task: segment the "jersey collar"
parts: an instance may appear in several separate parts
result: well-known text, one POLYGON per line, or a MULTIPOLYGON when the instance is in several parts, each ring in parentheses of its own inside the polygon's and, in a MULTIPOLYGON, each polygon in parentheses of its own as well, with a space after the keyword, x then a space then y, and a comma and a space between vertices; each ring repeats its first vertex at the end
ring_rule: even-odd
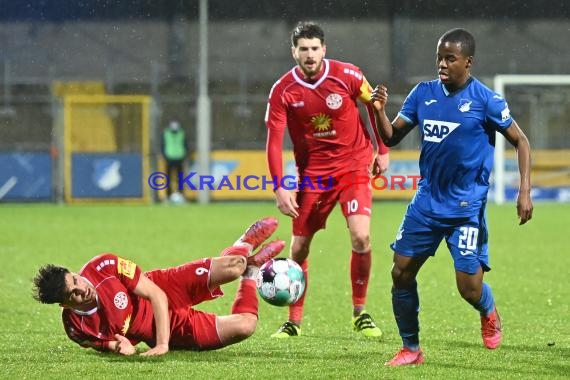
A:
POLYGON ((296 82, 303 86, 311 89, 315 89, 317 87, 325 80, 328 75, 329 70, 330 66, 328 59, 323 59, 324 67, 323 71, 318 75, 322 75, 320 77, 317 81, 313 83, 309 83, 306 81, 299 75, 298 70, 298 66, 292 69, 292 74, 296 82))
POLYGON ((467 87, 468 87, 471 82, 473 81, 473 77, 471 76, 470 76, 463 86, 457 89, 457 90, 453 92, 449 92, 446 88, 444 84, 439 80, 441 87, 443 91, 446 96, 451 96, 461 91, 467 87))

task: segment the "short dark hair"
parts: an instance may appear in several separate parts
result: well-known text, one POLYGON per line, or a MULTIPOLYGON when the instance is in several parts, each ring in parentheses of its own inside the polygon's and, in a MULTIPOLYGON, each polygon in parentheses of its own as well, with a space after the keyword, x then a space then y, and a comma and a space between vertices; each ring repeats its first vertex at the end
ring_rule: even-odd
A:
POLYGON ((48 264, 40 268, 38 273, 33 280, 33 298, 38 301, 45 304, 62 303, 64 299, 65 287, 65 274, 70 273, 68 269, 50 264, 48 264))
POLYGON ((309 39, 318 38, 324 46, 325 42, 325 37, 323 29, 315 22, 311 21, 303 21, 298 23, 291 33, 291 41, 293 46, 297 47, 299 38, 309 39))
POLYGON ((464 29, 460 28, 456 28, 448 31, 443 34, 440 38, 440 43, 448 42, 460 44, 462 53, 466 57, 475 55, 475 40, 472 34, 468 31, 464 29))

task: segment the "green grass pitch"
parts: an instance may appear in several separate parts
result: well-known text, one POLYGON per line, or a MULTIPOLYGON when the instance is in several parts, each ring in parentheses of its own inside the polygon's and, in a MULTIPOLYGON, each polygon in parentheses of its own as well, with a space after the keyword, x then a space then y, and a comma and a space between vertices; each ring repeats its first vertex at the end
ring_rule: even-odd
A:
MULTIPOLYGON (((395 234, 405 209, 405 203, 380 202, 375 204, 372 224, 373 264, 367 307, 384 333, 383 341, 370 341, 355 335, 351 329, 350 283, 348 266, 350 249, 348 233, 338 207, 331 216, 327 228, 316 236, 310 258, 310 283, 301 338, 275 342, 269 337, 287 317, 287 309, 275 307, 260 301, 260 320, 255 335, 239 344, 212 352, 172 352, 160 358, 123 357, 82 349, 66 337, 61 324, 59 306, 37 304, 31 297, 31 279, 41 264, 56 263, 76 271, 94 255, 107 251, 132 259, 145 270, 175 265, 198 258, 217 255, 226 246, 231 244, 252 221, 262 216, 279 215, 273 203, 217 203, 206 206, 194 205, 107 206, 5 205, 0 206, 0 254, 2 265, 0 280, 0 377, 8 379, 41 378, 123 378, 294 379, 317 378, 329 379, 490 378, 568 378, 570 374, 570 256, 569 247, 570 204, 537 203, 533 220, 525 226, 518 226, 514 204, 488 207, 492 271, 485 278, 491 284, 504 324, 503 346, 493 352, 482 347, 478 314, 459 295, 455 287, 452 262, 443 243, 436 257, 427 262, 419 276, 421 338, 427 364, 419 367, 387 368, 383 365, 401 345, 391 310, 390 287, 391 252, 388 247, 395 234)), ((237 283, 224 286, 225 298, 199 305, 199 309, 225 314, 229 313, 237 283)), ((286 217, 279 216, 281 224, 275 236, 290 242, 290 225, 286 217)))

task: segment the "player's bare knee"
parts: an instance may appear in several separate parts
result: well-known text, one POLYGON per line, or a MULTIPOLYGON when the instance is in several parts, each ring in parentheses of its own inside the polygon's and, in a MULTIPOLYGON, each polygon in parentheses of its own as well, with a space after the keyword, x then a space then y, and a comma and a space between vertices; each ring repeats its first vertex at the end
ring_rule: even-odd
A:
POLYGON ((463 299, 467 301, 468 303, 473 304, 479 301, 480 297, 481 297, 481 293, 480 289, 472 288, 474 287, 464 286, 458 286, 458 290, 463 299))
POLYGON ((401 278, 402 274, 402 270, 399 268, 395 266, 393 266, 391 270, 391 276, 394 282, 395 282, 401 278))
POLYGON ((397 266, 393 266, 391 271, 391 275, 393 282, 394 286, 399 289, 403 289, 411 287, 414 281, 413 273, 403 270, 397 266))
POLYGON ((370 250, 370 235, 366 232, 362 233, 353 233, 351 234, 352 246, 353 250, 357 252, 365 252, 370 250))
POLYGON ((238 329, 237 334, 241 339, 245 339, 253 335, 256 329, 257 325, 257 316, 253 314, 245 313, 241 315, 241 321, 238 329))

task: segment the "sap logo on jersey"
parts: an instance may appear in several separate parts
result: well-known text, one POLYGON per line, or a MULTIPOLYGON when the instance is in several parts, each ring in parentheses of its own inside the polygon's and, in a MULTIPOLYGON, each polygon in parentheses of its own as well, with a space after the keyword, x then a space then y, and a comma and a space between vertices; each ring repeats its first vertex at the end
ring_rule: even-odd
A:
POLYGON ((443 121, 425 119, 423 127, 424 139, 426 141, 435 142, 439 143, 458 127, 461 124, 443 121))

